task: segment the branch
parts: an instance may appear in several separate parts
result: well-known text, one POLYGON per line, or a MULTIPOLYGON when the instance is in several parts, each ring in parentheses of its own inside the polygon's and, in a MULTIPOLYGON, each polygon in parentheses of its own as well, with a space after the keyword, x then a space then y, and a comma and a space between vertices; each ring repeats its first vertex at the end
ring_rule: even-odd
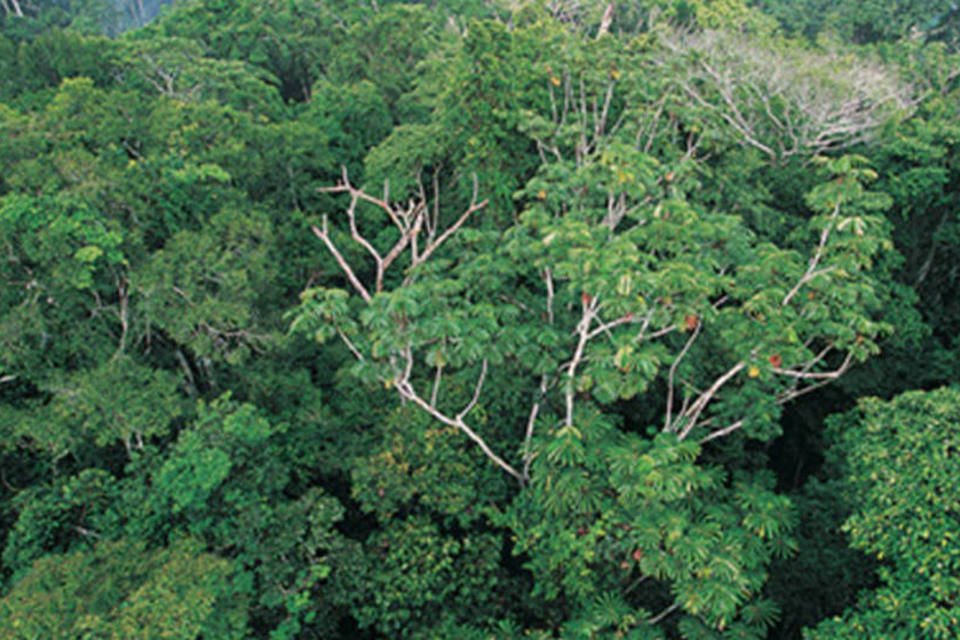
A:
POLYGON ((826 380, 833 380, 839 378, 849 367, 852 362, 853 352, 848 352, 843 362, 839 368, 833 371, 823 372, 813 372, 805 370, 801 370, 785 369, 777 367, 773 368, 773 371, 778 374, 799 379, 826 380))
POLYGON ((605 332, 622 325, 630 323, 636 323, 640 321, 630 313, 629 313, 621 317, 598 326, 588 333, 587 340, 591 340, 598 335, 605 332))
POLYGON ((350 339, 341 329, 337 328, 336 330, 338 335, 354 356, 357 360, 361 362, 365 360, 362 354, 355 345, 350 339))
POLYGON ((379 293, 382 289, 382 284, 384 268, 383 260, 376 248, 359 232, 356 222, 356 207, 358 200, 358 196, 354 195, 348 208, 347 213, 350 231, 352 239, 363 247, 373 258, 376 264, 376 280, 375 291, 379 293))
POLYGON ((698 322, 692 334, 685 344, 677 358, 673 362, 669 370, 666 415, 663 432, 668 432, 672 431, 672 414, 675 376, 678 365, 685 356, 700 333, 702 322, 698 322))
POLYGON ((647 620, 647 624, 654 625, 658 623, 668 616, 681 606, 679 602, 675 602, 675 603, 666 608, 655 616, 647 620))
POLYGON ((819 243, 814 253, 809 262, 807 270, 791 290, 787 293, 780 306, 786 306, 804 285, 808 283, 818 276, 833 270, 833 267, 817 270, 819 263, 822 258, 833 224, 839 214, 841 201, 838 199, 825 227, 821 232, 819 243))
POLYGON ((313 233, 324 242, 327 248, 334 257, 349 281, 354 288, 368 304, 371 300, 371 296, 367 290, 357 277, 348 263, 333 243, 328 234, 327 217, 323 217, 322 229, 313 224, 311 227, 313 233))
POLYGON ((547 318, 550 325, 554 325, 554 316, 553 303, 555 295, 552 273, 548 266, 544 271, 544 276, 547 292, 547 299, 546 304, 547 314, 547 318))
POLYGON ((615 2, 609 2, 602 17, 601 22, 596 38, 599 39, 608 32, 613 20, 616 4, 615 2))
POLYGON ((431 406, 436 406, 439 393, 439 389, 442 379, 442 365, 438 364, 436 367, 434 380, 431 392, 430 402, 431 406))
POLYGON ((522 474, 525 481, 529 481, 529 469, 532 462, 533 456, 530 449, 536 420, 538 416, 541 404, 546 394, 548 383, 547 375, 545 373, 541 379, 539 394, 531 409, 527 424, 524 441, 523 468, 522 474))
POLYGON ((419 257, 415 258, 413 266, 416 266, 426 261, 434 251, 438 249, 443 243, 465 223, 472 214, 484 208, 488 204, 488 200, 483 200, 482 202, 470 205, 467 210, 463 213, 453 225, 446 230, 435 240, 430 243, 419 257))
MULTIPOLYGON (((853 353, 849 352, 840 367, 833 371, 820 373, 810 373, 805 370, 797 371, 774 368, 773 371, 782 375, 786 375, 802 379, 815 379, 819 381, 801 389, 790 389, 780 394, 775 401, 777 405, 782 405, 796 398, 826 385, 843 375, 852 363, 853 353)), ((730 434, 742 427, 746 419, 740 419, 722 428, 712 432, 700 440, 700 445, 708 442, 730 434)), ((805 369, 809 369, 813 364, 821 359, 832 347, 828 347, 812 361, 806 365, 805 369)))
POLYGON ((469 414, 476 404, 479 398, 488 368, 488 359, 482 359, 481 371, 477 381, 473 395, 467 406, 456 416, 456 420, 460 421, 469 414))
POLYGON ((700 440, 699 443, 702 445, 712 440, 728 435, 739 428, 744 424, 745 420, 741 419, 721 429, 715 431, 700 440))
POLYGON ((353 186, 348 177, 346 167, 342 167, 342 175, 340 184, 330 187, 321 187, 317 191, 323 193, 330 193, 335 194, 342 193, 346 193, 350 194, 351 198, 359 199, 374 205, 384 210, 395 226, 403 233, 406 230, 400 218, 389 203, 389 182, 385 182, 384 187, 384 197, 380 200, 353 186))
POLYGON ((598 305, 598 298, 594 297, 588 302, 584 302, 582 316, 577 328, 579 339, 573 356, 567 367, 567 375, 568 381, 565 393, 565 402, 566 406, 565 425, 569 427, 573 425, 573 412, 574 384, 577 368, 583 357, 584 350, 589 339, 590 327, 598 305))
POLYGON ((443 413, 420 397, 407 381, 400 381, 397 385, 398 392, 405 398, 413 402, 440 422, 458 429, 467 435, 472 441, 478 445, 487 457, 522 484, 524 483, 524 476, 512 466, 492 451, 485 441, 459 417, 451 418, 443 413))
POLYGON ((709 388, 692 404, 683 417, 687 418, 687 422, 678 437, 681 440, 685 439, 696 425, 700 415, 718 391, 732 378, 744 368, 746 365, 743 361, 739 362, 716 380, 713 385, 709 388))
POLYGON ((118 318, 121 324, 121 334, 119 339, 117 348, 114 354, 113 358, 117 358, 124 352, 129 331, 129 319, 128 308, 129 298, 126 286, 126 281, 122 281, 118 277, 117 282, 118 299, 119 301, 118 318))

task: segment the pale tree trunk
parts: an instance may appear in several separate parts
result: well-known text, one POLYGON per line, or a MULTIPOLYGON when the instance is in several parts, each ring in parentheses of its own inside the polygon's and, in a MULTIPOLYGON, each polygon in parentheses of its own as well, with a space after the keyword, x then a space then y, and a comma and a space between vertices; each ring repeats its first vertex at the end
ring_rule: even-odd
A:
POLYGON ((616 3, 611 1, 606 8, 601 20, 601 24, 598 31, 597 38, 598 39, 608 32, 613 20, 616 3))
POLYGON ((8 15, 12 12, 15 16, 23 18, 24 16, 18 0, 8 0, 2 0, 5 11, 8 15))

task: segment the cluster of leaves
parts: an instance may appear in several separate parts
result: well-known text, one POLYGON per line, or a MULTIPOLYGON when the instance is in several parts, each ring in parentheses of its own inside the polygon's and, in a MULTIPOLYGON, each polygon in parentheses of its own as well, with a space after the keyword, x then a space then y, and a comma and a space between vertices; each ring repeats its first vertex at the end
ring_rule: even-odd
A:
POLYGON ((846 476, 843 488, 853 511, 843 526, 854 546, 880 561, 880 587, 865 594, 856 606, 847 610, 844 614, 821 624, 807 636, 813 639, 870 637, 911 638, 948 638, 954 636, 960 620, 960 557, 956 540, 960 532, 960 506, 957 499, 960 488, 955 472, 960 440, 960 393, 953 387, 927 392, 908 392, 887 403, 875 398, 864 399, 854 413, 836 418, 831 426, 837 448, 845 453, 841 467, 846 476))
POLYGON ((914 392, 834 417, 824 446, 822 416, 883 397, 950 382, 958 352, 960 82, 955 9, 922 2, 865 5, 704 0, 623 2, 527 1, 182 0, 178 2, 0 0, 0 626, 11 638, 491 638, 684 638, 843 637, 947 638, 958 625, 956 391, 914 392))

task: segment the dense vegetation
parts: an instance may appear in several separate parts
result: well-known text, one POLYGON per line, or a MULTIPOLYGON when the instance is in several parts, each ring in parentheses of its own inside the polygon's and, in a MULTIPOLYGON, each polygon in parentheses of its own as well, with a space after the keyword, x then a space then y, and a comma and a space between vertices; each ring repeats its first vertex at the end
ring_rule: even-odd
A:
POLYGON ((472 0, 413 2, 329 0, 0 0, 0 638, 685 638, 955 638, 960 625, 960 389, 955 388, 960 338, 960 6, 947 0, 642 0, 618 2, 472 0))

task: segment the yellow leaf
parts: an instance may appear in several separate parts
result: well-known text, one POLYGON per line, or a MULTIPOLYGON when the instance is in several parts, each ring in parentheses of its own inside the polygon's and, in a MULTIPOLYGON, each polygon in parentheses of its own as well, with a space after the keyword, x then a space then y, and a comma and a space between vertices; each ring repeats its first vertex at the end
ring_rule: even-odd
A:
POLYGON ((748 376, 751 378, 755 378, 759 377, 760 373, 760 369, 756 366, 751 366, 748 370, 748 376))
POLYGON ((561 83, 561 81, 559 77, 555 76, 551 76, 550 78, 550 82, 555 86, 559 87, 561 83))

